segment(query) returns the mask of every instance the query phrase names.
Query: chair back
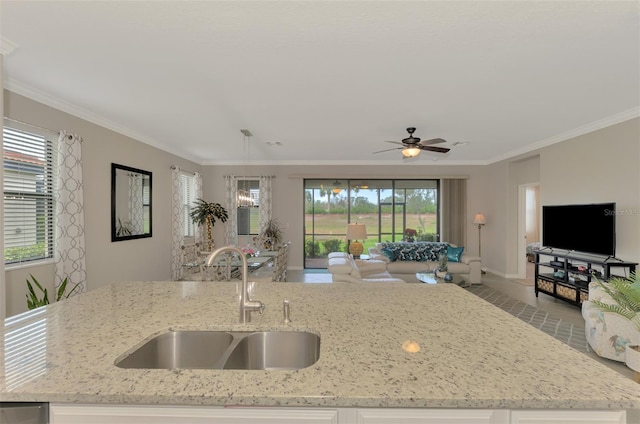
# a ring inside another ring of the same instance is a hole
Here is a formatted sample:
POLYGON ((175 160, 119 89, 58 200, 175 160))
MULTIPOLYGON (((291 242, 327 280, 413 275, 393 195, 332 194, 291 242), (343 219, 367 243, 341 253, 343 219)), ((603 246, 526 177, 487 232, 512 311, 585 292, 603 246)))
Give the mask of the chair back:
POLYGON ((274 274, 273 281, 283 282, 286 281, 286 275, 288 264, 288 260, 290 244, 290 241, 283 244, 279 249, 274 262, 274 274))
POLYGON ((185 272, 184 278, 190 278, 192 274, 200 272, 201 274, 202 270, 203 261, 200 256, 199 243, 194 243, 181 246, 182 254, 182 264, 183 272, 185 272))

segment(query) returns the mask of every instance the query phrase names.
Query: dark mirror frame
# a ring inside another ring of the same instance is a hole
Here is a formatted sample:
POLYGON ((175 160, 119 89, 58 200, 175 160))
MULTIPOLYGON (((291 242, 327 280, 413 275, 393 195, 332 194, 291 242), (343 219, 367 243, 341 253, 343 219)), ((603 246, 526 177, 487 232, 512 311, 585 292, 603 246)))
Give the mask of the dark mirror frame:
POLYGON ((152 236, 152 174, 151 172, 114 163, 112 163, 111 167, 111 242, 153 237, 152 236), (149 227, 148 232, 125 235, 117 235, 117 218, 116 211, 118 210, 117 205, 117 199, 118 199, 116 187, 116 178, 118 170, 133 173, 137 173, 147 177, 149 182, 149 204, 148 202, 149 211, 148 215, 149 227))

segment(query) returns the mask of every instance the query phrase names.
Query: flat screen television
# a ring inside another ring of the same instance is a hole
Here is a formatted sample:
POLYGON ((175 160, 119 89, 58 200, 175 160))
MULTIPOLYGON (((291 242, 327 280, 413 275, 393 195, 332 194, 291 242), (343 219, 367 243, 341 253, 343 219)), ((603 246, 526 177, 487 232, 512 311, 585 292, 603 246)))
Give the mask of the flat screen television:
POLYGON ((614 203, 596 204, 555 205, 542 207, 542 243, 544 247, 555 248, 578 252, 614 256, 616 243, 615 221, 616 213, 614 203))

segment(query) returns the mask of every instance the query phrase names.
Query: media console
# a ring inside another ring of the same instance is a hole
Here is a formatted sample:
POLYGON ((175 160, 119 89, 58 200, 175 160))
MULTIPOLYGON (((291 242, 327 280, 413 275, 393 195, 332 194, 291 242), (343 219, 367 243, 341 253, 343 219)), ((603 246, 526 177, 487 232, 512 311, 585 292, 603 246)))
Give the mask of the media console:
POLYGON ((594 258, 589 255, 576 252, 559 251, 548 248, 534 251, 535 255, 535 293, 537 298, 540 292, 568 302, 580 307, 583 301, 588 300, 588 285, 595 278, 606 280, 616 276, 627 277, 636 270, 637 263, 623 261, 616 258, 594 258), (613 273, 623 271, 622 275, 613 273))

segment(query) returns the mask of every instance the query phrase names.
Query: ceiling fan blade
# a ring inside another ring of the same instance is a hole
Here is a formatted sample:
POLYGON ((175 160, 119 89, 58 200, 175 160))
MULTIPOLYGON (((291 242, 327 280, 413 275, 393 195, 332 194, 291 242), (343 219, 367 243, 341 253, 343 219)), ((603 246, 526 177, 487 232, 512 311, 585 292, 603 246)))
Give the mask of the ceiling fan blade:
POLYGON ((395 141, 383 141, 385 142, 394 144, 403 145, 404 145, 403 143, 395 141))
POLYGON ((389 151, 403 149, 402 147, 397 147, 399 148, 393 148, 377 151, 371 153, 374 154, 375 154, 389 151))
POLYGON ((441 138, 433 138, 435 139, 425 140, 421 141, 420 144, 423 145, 430 145, 434 144, 443 143, 447 141, 441 138))
POLYGON ((422 150, 431 151, 441 153, 446 153, 450 151, 450 149, 448 148, 439 147, 431 146, 426 146, 418 145, 417 147, 421 149, 422 150))

